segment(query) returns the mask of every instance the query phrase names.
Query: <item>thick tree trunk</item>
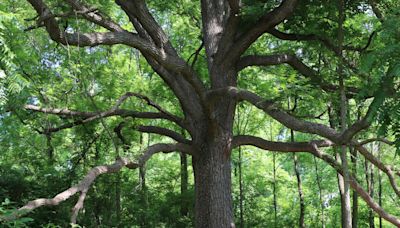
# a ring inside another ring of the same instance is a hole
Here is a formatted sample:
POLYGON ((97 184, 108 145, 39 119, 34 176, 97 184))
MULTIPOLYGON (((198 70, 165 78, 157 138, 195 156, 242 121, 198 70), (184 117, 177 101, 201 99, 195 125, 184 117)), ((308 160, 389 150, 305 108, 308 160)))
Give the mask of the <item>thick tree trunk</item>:
POLYGON ((233 210, 231 194, 231 164, 229 156, 230 150, 229 146, 223 137, 215 139, 214 141, 202 146, 200 156, 193 157, 193 165, 195 180, 195 219, 197 228, 226 228, 234 227, 233 210))

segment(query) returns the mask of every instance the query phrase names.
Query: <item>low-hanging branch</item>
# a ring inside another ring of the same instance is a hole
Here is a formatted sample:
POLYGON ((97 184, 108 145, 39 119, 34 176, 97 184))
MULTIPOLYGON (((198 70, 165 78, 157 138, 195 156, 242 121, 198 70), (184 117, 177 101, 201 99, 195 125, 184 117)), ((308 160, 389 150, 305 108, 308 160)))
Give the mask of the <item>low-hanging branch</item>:
POLYGON ((71 223, 75 224, 78 213, 83 207, 84 199, 92 184, 99 175, 109 173, 114 173, 120 171, 124 167, 131 169, 135 169, 144 165, 151 157, 153 155, 160 152, 167 153, 178 151, 192 155, 194 150, 188 145, 180 143, 174 144, 169 144, 159 143, 148 147, 136 162, 132 161, 127 158, 118 157, 112 165, 102 165, 92 168, 78 184, 71 187, 58 194, 52 198, 42 198, 33 200, 29 202, 10 215, 4 216, 0 216, 0 221, 10 221, 22 216, 42 206, 55 206, 68 199, 72 196, 80 192, 81 194, 72 210, 71 223))

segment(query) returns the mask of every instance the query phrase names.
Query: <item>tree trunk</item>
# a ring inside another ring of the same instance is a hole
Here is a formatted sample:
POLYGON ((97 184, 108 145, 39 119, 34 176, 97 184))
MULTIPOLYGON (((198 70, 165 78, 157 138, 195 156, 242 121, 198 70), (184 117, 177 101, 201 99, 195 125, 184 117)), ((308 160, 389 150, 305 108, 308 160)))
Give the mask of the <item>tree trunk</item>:
MULTIPOLYGON (((378 200, 379 206, 383 207, 382 206, 382 171, 380 170, 378 170, 378 200)), ((381 156, 380 143, 378 143, 378 159, 381 160, 381 156)), ((383 217, 379 216, 379 228, 382 228, 382 218, 383 217)))
POLYGON ((188 216, 189 212, 189 207, 187 199, 188 181, 187 159, 187 155, 183 153, 180 153, 181 167, 181 172, 180 170, 181 176, 181 206, 180 210, 182 218, 183 217, 188 216))
POLYGON ((317 184, 319 192, 319 197, 321 209, 321 227, 324 228, 325 228, 325 222, 324 207, 324 203, 322 197, 322 193, 321 182, 319 174, 318 166, 317 161, 315 155, 313 158, 314 160, 316 176, 317 184))
POLYGON ((220 137, 202 147, 200 156, 193 156, 193 165, 195 180, 195 219, 197 228, 227 228, 234 227, 233 210, 231 194, 231 164, 229 156, 230 152, 230 149, 225 138, 220 137))
MULTIPOLYGON (((353 228, 357 228, 358 226, 358 194, 357 192, 353 190, 353 198, 352 217, 352 226, 353 228)), ((355 149, 351 149, 351 155, 352 153, 351 161, 353 165, 353 173, 356 178, 357 174, 357 152, 355 149)))
POLYGON ((240 146, 239 149, 239 168, 238 166, 239 172, 239 201, 240 219, 240 228, 244 228, 244 207, 243 203, 244 199, 243 188, 242 169, 242 151, 240 146))
POLYGON ((116 212, 115 210, 116 216, 116 220, 117 227, 120 227, 121 215, 121 174, 119 173, 116 174, 115 192, 115 202, 116 212))
MULTIPOLYGON (((372 198, 373 196, 373 171, 371 166, 370 168, 370 165, 366 159, 364 164, 365 166, 365 174, 367 186, 368 193, 372 198)), ((369 211, 369 217, 368 215, 369 226, 370 228, 374 228, 375 226, 374 221, 374 217, 373 212, 370 208, 369 211)))
POLYGON ((139 174, 141 182, 141 199, 144 209, 143 207, 143 212, 141 216, 140 221, 141 227, 148 227, 148 221, 147 217, 148 209, 148 197, 147 190, 145 173, 145 169, 144 167, 140 167, 139 170, 139 174))
POLYGON ((276 180, 276 155, 274 151, 273 153, 273 199, 274 217, 274 227, 276 228, 277 226, 277 196, 276 189, 277 191, 276 180))
MULTIPOLYGON (((300 209, 299 222, 299 226, 300 228, 304 228, 305 227, 304 220, 304 216, 305 206, 303 193, 302 186, 302 180, 300 174, 298 162, 296 153, 293 153, 294 169, 297 180, 297 184, 299 197, 300 201, 300 209)), ((294 142, 294 131, 292 130, 290 131, 291 135, 291 142, 294 142)))

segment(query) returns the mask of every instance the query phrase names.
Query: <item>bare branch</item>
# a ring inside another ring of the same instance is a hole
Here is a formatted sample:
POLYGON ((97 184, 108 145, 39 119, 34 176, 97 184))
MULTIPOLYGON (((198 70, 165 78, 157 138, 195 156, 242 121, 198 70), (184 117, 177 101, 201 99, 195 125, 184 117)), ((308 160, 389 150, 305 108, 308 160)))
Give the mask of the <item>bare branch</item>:
POLYGON ((1 216, 0 220, 11 221, 42 206, 55 206, 68 199, 72 196, 81 191, 81 194, 75 206, 74 206, 71 218, 71 222, 75 224, 77 215, 80 209, 83 208, 83 202, 90 187, 97 177, 102 174, 119 172, 124 166, 130 169, 134 169, 144 165, 155 153, 163 152, 166 153, 177 151, 189 154, 193 154, 194 150, 189 146, 181 143, 173 144, 163 144, 161 143, 149 146, 138 160, 138 162, 133 162, 126 158, 118 158, 112 165, 104 165, 98 166, 90 170, 84 178, 76 185, 58 194, 52 198, 42 198, 31 201, 22 207, 18 209, 18 211, 11 215, 6 216, 1 216))

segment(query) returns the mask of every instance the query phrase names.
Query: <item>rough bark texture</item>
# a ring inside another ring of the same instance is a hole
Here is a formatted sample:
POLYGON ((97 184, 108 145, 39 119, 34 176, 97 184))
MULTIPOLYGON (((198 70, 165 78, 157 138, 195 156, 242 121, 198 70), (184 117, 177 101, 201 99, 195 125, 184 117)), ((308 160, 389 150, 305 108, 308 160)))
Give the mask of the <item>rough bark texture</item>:
POLYGON ((205 146, 202 156, 197 157, 193 157, 193 164, 195 179, 195 192, 196 196, 195 203, 195 217, 196 227, 234 227, 233 210, 231 195, 231 167, 230 160, 223 152, 227 150, 227 146, 225 142, 218 141, 205 146))

